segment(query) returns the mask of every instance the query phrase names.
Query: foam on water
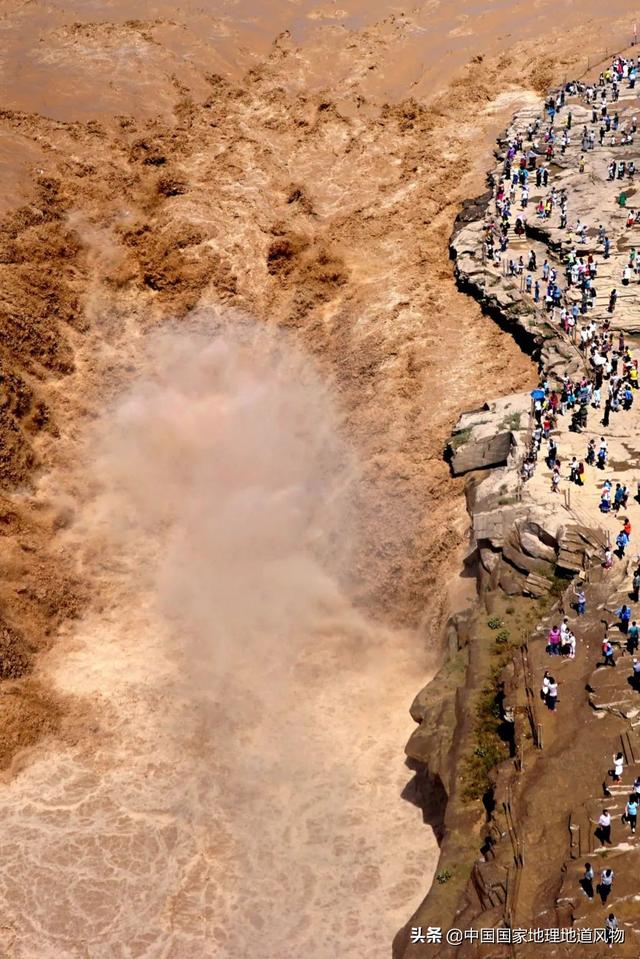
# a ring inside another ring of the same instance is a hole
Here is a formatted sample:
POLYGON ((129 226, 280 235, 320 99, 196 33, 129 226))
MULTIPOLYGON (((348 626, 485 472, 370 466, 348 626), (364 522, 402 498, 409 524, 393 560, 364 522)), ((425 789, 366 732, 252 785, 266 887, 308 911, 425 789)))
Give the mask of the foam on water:
POLYGON ((392 936, 425 892, 435 857, 435 843, 418 810, 399 797, 410 776, 402 761, 407 706, 416 687, 417 638, 376 624, 348 598, 351 520, 359 466, 343 443, 329 391, 309 362, 281 338, 244 327, 240 335, 221 328, 212 343, 184 333, 161 337, 149 350, 149 371, 102 421, 91 446, 99 493, 90 497, 67 538, 85 568, 94 568, 96 611, 62 637, 41 668, 58 689, 92 703, 96 728, 75 747, 49 746, 0 793, 4 840, 0 868, 0 919, 6 952, 22 957, 262 957, 388 955, 392 936))

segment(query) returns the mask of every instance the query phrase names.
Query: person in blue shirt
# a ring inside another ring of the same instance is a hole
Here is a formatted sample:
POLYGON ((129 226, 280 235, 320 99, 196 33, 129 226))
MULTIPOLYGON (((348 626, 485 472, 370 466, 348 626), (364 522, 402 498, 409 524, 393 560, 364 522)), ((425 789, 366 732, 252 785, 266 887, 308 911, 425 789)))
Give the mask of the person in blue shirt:
POLYGON ((625 411, 630 410, 633 403, 633 393, 630 386, 626 386, 623 396, 623 407, 625 411))
POLYGON ((632 612, 631 608, 625 604, 624 604, 615 612, 619 619, 619 628, 621 633, 627 635, 632 612))
POLYGON ((624 492, 623 487, 618 482, 615 489, 613 509, 616 513, 618 511, 622 503, 624 492))
POLYGON ((629 537, 623 529, 616 538, 616 544, 617 548, 616 552, 621 560, 624 556, 625 550, 629 543, 629 537))
POLYGON ((626 803, 625 810, 626 821, 628 822, 632 833, 635 833, 637 821, 638 805, 636 797, 634 793, 626 803))

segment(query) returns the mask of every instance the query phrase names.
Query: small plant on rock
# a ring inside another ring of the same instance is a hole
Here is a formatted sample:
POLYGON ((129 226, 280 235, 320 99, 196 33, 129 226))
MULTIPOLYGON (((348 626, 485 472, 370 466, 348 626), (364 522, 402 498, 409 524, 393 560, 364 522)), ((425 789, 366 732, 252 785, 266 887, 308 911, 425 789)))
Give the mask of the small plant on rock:
POLYGON ((493 616, 488 619, 487 624, 490 629, 495 630, 500 629, 504 624, 502 619, 497 616, 493 616))
POLYGON ((496 644, 501 645, 505 645, 509 642, 510 634, 508 630, 502 628, 497 634, 495 640, 496 644))
POLYGON ((452 876, 452 871, 446 868, 441 870, 436 874, 436 878, 439 884, 443 884, 447 882, 452 876))

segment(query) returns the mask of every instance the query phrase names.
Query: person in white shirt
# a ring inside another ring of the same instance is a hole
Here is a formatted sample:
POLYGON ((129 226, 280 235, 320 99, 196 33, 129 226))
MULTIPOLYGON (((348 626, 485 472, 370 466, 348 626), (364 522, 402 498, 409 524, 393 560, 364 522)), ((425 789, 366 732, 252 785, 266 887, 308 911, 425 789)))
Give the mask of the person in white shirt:
POLYGON ((598 889, 603 906, 606 903, 607 899, 611 892, 614 875, 613 869, 605 868, 601 873, 600 883, 598 889))
POLYGON ((589 861, 585 865, 584 877, 580 881, 580 886, 589 900, 593 900, 594 896, 593 879, 594 881, 595 875, 594 871, 589 861))
POLYGON ((624 766, 624 758, 622 753, 619 752, 613 756, 613 779, 616 783, 620 782, 623 774, 624 766))
POLYGON ((604 808, 598 820, 598 834, 602 843, 611 845, 611 817, 609 811, 604 808))
POLYGON ((546 704, 549 688, 550 678, 549 673, 546 669, 542 680, 541 691, 541 698, 546 704))
POLYGON ((612 948, 614 935, 618 928, 618 922, 614 914, 611 912, 605 921, 605 937, 610 949, 612 948))

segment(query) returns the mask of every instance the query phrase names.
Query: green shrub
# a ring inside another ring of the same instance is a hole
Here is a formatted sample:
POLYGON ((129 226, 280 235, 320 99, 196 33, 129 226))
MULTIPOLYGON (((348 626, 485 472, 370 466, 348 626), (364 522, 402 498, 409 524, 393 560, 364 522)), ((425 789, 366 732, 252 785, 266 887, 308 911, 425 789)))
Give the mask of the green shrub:
MULTIPOLYGON (((492 769, 508 758, 508 748, 498 734, 502 720, 502 713, 498 695, 500 686, 501 667, 497 665, 491 668, 487 682, 481 690, 476 703, 474 742, 473 750, 464 763, 462 772, 463 788, 463 797, 468 800, 479 800, 491 786, 490 774, 492 769)), ((507 636, 509 631, 504 630, 507 636)))
POLYGON ((500 629, 504 624, 502 619, 498 616, 494 616, 488 619, 487 624, 490 629, 495 630, 500 629))
POLYGON ((472 428, 466 428, 453 435, 450 441, 450 445, 453 450, 456 450, 467 442, 468 442, 472 433, 472 428))
POLYGON ((498 632, 495 639, 496 644, 501 645, 505 645, 509 642, 510 634, 508 630, 504 629, 498 632))
POLYGON ((464 798, 475 800, 480 799, 491 786, 490 771, 508 757, 508 750, 505 744, 495 735, 485 734, 479 738, 478 744, 471 755, 467 759, 464 766, 463 775, 464 786, 463 791, 464 798))
POLYGON ((449 879, 451 879, 453 874, 450 870, 445 868, 445 869, 439 871, 436 875, 436 879, 438 883, 442 884, 446 883, 449 879))
POLYGON ((522 415, 521 412, 513 412, 505 417, 502 424, 503 428, 505 427, 515 431, 519 430, 521 427, 521 419, 522 415))

